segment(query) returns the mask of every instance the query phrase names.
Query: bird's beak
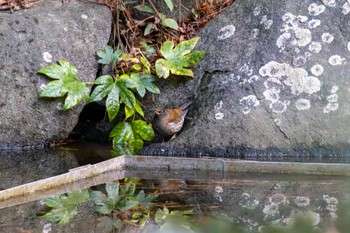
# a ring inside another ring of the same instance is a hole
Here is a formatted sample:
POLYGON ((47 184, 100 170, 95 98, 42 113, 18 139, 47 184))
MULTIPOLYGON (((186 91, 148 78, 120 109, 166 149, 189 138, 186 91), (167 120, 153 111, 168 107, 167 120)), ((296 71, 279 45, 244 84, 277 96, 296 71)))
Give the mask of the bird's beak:
POLYGON ((154 113, 157 115, 160 115, 161 112, 159 111, 161 110, 155 109, 154 113))

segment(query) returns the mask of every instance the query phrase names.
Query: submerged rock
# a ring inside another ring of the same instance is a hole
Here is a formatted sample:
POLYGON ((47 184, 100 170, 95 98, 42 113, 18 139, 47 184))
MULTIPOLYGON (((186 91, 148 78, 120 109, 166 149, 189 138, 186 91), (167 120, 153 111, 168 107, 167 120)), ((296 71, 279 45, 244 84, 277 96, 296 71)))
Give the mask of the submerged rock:
POLYGON ((97 67, 95 52, 105 46, 109 40, 111 21, 111 14, 105 6, 75 0, 65 3, 53 0, 49 0, 36 4, 29 9, 17 11, 12 14, 1 13, 0 24, 0 58, 0 84, 1 88, 0 95, 0 149, 9 149, 36 146, 66 138, 77 123, 79 114, 82 109, 82 105, 63 113, 61 100, 38 99, 39 95, 44 85, 50 80, 35 73, 41 68, 54 63, 58 60, 67 60, 78 68, 78 79, 82 81, 92 81, 96 78, 97 67))
MULTIPOLYGON (((240 157, 262 155, 286 155, 294 153, 298 155, 348 155, 350 150, 349 126, 350 122, 350 107, 349 103, 350 93, 350 30, 348 26, 350 19, 350 4, 346 1, 276 1, 238 0, 200 32, 201 39, 197 48, 208 52, 196 73, 196 80, 189 83, 190 90, 184 93, 193 93, 194 102, 189 112, 186 124, 182 132, 175 140, 160 144, 154 144, 143 150, 142 154, 164 155, 168 154, 189 156, 208 155, 240 157)), ((168 94, 166 89, 163 102, 174 101, 173 92, 168 94)))

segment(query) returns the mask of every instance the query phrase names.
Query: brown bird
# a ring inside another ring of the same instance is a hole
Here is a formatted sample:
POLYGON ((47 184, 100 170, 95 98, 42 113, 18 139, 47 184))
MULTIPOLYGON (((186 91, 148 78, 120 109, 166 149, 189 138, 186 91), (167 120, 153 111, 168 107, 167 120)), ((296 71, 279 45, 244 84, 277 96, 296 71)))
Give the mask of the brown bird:
POLYGON ((162 110, 157 110, 155 111, 155 115, 152 121, 152 124, 155 131, 159 134, 165 138, 170 138, 170 140, 174 138, 175 138, 176 134, 180 131, 184 123, 184 119, 188 111, 188 107, 192 104, 192 102, 188 102, 184 104, 179 108, 168 109, 162 110))

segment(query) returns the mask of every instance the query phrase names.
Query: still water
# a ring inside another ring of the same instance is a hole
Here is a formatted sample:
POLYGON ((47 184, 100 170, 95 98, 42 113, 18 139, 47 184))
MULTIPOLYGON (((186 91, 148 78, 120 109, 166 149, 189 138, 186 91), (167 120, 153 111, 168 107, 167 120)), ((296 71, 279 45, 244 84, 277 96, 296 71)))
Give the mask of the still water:
MULTIPOLYGON (((160 171, 129 170, 122 173, 105 174, 108 178, 105 184, 96 185, 80 191, 78 187, 73 188, 75 191, 62 195, 66 190, 59 190, 60 195, 49 194, 40 196, 41 200, 18 204, 15 200, 0 208, 0 232, 12 233, 47 232, 150 232, 169 232, 230 233, 257 232, 276 233, 280 232, 299 233, 319 232, 328 233, 350 233, 350 192, 349 177, 339 176, 295 175, 243 173, 160 171)), ((65 147, 53 151, 6 153, 0 154, 0 190, 61 174, 72 168, 89 163, 94 163, 109 159, 108 147, 100 147, 97 151, 86 145, 65 147)))

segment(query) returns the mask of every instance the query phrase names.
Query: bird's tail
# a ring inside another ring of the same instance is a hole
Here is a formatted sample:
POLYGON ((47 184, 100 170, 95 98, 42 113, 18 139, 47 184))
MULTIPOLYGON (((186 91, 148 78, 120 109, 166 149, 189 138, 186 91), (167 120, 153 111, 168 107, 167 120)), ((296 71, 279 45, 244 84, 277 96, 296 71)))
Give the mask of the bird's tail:
POLYGON ((182 109, 180 110, 184 110, 188 109, 188 108, 193 102, 193 101, 189 101, 185 103, 180 107, 182 109))

